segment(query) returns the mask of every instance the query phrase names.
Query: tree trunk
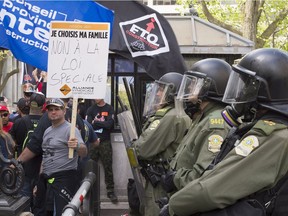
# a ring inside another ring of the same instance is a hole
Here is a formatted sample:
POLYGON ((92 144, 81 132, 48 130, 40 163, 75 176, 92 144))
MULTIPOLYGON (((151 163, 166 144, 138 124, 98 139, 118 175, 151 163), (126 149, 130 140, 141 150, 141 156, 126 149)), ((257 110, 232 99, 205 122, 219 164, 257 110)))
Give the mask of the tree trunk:
POLYGON ((7 83, 10 77, 14 75, 15 74, 19 73, 18 61, 17 64, 17 68, 12 70, 13 71, 8 72, 4 77, 3 73, 4 73, 3 69, 5 62, 8 59, 6 58, 5 58, 0 61, 0 94, 1 94, 7 83))
POLYGON ((259 5, 259 1, 255 0, 247 0, 245 4, 244 14, 245 14, 244 18, 243 27, 243 37, 247 38, 247 39, 251 40, 256 43, 257 24, 258 11, 259 5))
POLYGON ((202 7, 203 12, 209 22, 213 23, 221 27, 231 31, 242 36, 242 32, 239 31, 231 25, 226 24, 226 23, 217 19, 212 15, 208 9, 207 5, 206 0, 200 0, 200 3, 202 7))
POLYGON ((0 62, 0 84, 2 79, 3 73, 4 72, 3 69, 6 58, 3 58, 0 62))

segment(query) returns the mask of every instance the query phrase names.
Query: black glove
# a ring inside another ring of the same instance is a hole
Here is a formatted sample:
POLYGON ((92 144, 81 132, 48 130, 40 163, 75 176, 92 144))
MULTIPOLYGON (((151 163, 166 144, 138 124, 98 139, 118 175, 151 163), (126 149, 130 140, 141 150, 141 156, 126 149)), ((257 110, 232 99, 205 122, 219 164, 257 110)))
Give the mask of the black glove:
POLYGON ((172 192, 176 190, 177 190, 177 189, 173 181, 174 177, 176 172, 174 171, 168 171, 166 174, 161 176, 161 184, 164 190, 168 193, 172 192))
POLYGON ((169 199, 168 197, 167 197, 161 197, 161 198, 155 201, 158 205, 161 210, 167 203, 168 205, 169 199))
POLYGON ((169 204, 166 204, 160 211, 159 216, 170 216, 169 211, 169 204))

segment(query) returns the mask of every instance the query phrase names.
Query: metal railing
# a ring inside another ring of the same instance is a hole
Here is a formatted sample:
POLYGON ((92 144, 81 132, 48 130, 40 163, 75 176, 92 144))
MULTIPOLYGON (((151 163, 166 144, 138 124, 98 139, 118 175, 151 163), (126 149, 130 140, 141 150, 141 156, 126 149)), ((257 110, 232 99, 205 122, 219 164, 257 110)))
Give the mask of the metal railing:
POLYGON ((81 215, 84 216, 99 216, 100 214, 100 171, 98 163, 92 160, 90 160, 86 163, 85 170, 85 177, 81 184, 81 185, 69 204, 66 205, 63 210, 62 216, 74 216, 78 214, 79 212, 80 207, 82 212, 81 215))

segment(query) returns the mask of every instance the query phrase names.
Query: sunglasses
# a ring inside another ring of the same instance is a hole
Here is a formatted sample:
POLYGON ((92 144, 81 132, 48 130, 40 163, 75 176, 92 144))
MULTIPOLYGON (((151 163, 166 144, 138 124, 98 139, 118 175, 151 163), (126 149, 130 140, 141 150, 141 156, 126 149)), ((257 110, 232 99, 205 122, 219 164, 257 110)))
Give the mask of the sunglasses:
POLYGON ((8 113, 4 113, 0 115, 2 117, 0 118, 6 117, 10 114, 8 113))

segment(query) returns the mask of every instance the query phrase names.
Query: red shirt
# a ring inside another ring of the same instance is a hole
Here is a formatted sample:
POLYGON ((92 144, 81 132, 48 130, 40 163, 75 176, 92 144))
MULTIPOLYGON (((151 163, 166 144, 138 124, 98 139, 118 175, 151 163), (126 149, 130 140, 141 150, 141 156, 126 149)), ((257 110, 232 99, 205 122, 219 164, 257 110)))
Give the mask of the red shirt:
POLYGON ((13 123, 14 122, 8 122, 8 124, 7 125, 3 125, 3 131, 7 132, 8 133, 12 127, 13 123))
POLYGON ((36 84, 37 88, 39 92, 42 92, 43 84, 42 82, 37 81, 36 84))

